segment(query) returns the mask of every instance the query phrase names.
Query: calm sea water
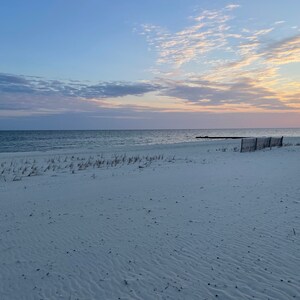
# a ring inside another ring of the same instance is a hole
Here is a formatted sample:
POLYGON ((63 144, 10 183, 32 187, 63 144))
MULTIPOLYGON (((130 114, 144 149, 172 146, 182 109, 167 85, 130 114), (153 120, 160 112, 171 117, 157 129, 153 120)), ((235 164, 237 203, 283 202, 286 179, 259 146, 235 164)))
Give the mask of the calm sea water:
POLYGON ((202 142, 194 137, 199 136, 252 136, 256 137, 263 136, 281 136, 293 138, 294 137, 300 138, 300 128, 298 129, 217 129, 205 130, 201 129, 185 130, 96 130, 72 131, 0 131, 0 153, 7 152, 20 152, 43 151, 47 151, 63 149, 65 150, 84 149, 96 149, 101 151, 116 147, 116 148, 140 145, 167 144, 186 142, 202 142))

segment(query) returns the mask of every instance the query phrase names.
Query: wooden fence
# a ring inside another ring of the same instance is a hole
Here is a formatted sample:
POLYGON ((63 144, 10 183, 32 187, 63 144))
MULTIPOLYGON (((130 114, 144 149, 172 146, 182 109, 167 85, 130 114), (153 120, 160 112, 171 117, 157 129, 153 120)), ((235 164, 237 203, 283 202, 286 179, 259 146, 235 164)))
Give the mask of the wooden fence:
POLYGON ((241 152, 250 152, 258 150, 261 150, 265 148, 272 147, 281 147, 283 144, 283 137, 262 137, 258 138, 243 138, 241 141, 241 152))

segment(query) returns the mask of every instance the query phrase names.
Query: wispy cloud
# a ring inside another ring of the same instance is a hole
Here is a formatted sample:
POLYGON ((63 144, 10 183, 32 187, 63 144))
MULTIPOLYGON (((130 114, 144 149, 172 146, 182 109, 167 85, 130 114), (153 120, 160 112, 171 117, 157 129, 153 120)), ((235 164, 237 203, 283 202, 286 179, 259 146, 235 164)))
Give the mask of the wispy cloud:
MULTIPOLYGON (((19 75, 5 74, 0 74, 0 110, 4 111, 11 111, 12 116, 18 114, 22 111, 26 116, 30 110, 31 114, 60 113, 70 111, 74 112, 78 111, 87 112, 95 110, 95 108, 108 107, 107 99, 119 98, 129 96, 140 97, 147 93, 160 90, 163 87, 153 82, 101 82, 90 84, 83 82, 55 80, 48 80, 44 78, 19 75)), ((110 107, 115 106, 111 103, 110 107)))
POLYGON ((300 63, 300 35, 297 34, 275 41, 277 24, 285 24, 281 20, 263 28, 254 28, 249 24, 240 28, 234 27, 232 23, 234 10, 238 8, 238 4, 230 4, 219 10, 205 10, 190 19, 191 24, 175 32, 152 24, 143 25, 141 34, 145 36, 150 47, 156 51, 158 57, 151 71, 155 70, 155 77, 150 80, 132 82, 120 81, 107 81, 93 82, 65 80, 54 80, 37 77, 0 73, 0 115, 58 114, 68 112, 80 112, 91 113, 96 111, 117 110, 123 116, 133 116, 137 112, 196 112, 207 111, 211 112, 254 111, 300 111, 299 92, 300 88, 299 83, 280 75, 280 68, 285 64, 300 63))
POLYGON ((264 50, 264 55, 266 59, 267 62, 274 64, 282 65, 284 64, 300 62, 300 34, 296 35, 289 38, 288 38, 270 45, 264 50))
POLYGON ((232 83, 224 83, 224 84, 202 80, 194 80, 178 82, 168 82, 169 86, 162 92, 166 95, 177 98, 183 99, 198 106, 213 107, 218 107, 222 108, 223 105, 228 104, 234 105, 237 107, 247 105, 248 107, 272 110, 287 110, 291 109, 290 107, 281 101, 280 95, 265 87, 259 86, 255 80, 247 78, 242 78, 232 83))
POLYGON ((154 48, 158 55, 157 64, 168 64, 176 68, 178 68, 202 55, 218 48, 226 46, 228 42, 226 38, 233 37, 239 37, 239 35, 230 33, 230 27, 228 24, 232 17, 228 13, 240 6, 232 4, 227 6, 222 10, 205 10, 199 15, 191 18, 192 20, 192 25, 174 33, 160 27, 150 24, 143 25, 141 34, 145 35, 150 46, 154 48))
MULTIPOLYGON (((148 43, 157 54, 157 64, 152 70, 155 75, 172 78, 176 78, 176 76, 189 77, 189 73, 185 67, 188 63, 193 62, 199 66, 198 70, 205 69, 197 74, 198 77, 219 82, 233 81, 241 76, 246 77, 253 78, 256 72, 262 74, 262 68, 274 76, 268 76, 268 81, 274 84, 278 79, 278 69, 277 65, 292 62, 297 62, 299 59, 299 41, 298 37, 293 37, 273 44, 269 43, 270 39, 266 37, 276 29, 273 27, 254 29, 244 28, 240 29, 234 28, 231 23, 234 18, 232 12, 240 6, 236 4, 229 4, 225 8, 218 10, 207 10, 203 11, 198 15, 193 17, 191 25, 175 32, 172 32, 164 28, 151 24, 143 25, 142 34, 146 36, 148 43), (226 52, 231 59, 222 58, 226 52), (219 55, 218 59, 215 58, 219 55)), ((283 24, 284 21, 277 21, 276 24, 283 24)))
POLYGON ((286 92, 284 96, 261 84, 259 79, 255 79, 244 76, 231 82, 219 82, 195 76, 179 80, 160 78, 156 78, 148 82, 101 82, 97 84, 89 84, 77 82, 52 80, 7 74, 0 74, 0 110, 10 115, 19 115, 22 111, 24 115, 31 114, 48 114, 72 112, 90 112, 103 109, 116 109, 134 112, 149 111, 208 111, 227 110, 229 105, 231 109, 246 108, 250 110, 254 108, 268 110, 290 110, 297 101, 297 94, 286 92))
POLYGON ((282 20, 274 22, 274 25, 278 25, 286 23, 286 21, 282 20))
MULTIPOLYGON (((240 6, 231 4, 220 10, 204 11, 193 19, 194 24, 179 31, 171 33, 165 29, 163 30, 156 26, 148 25, 146 34, 149 42, 154 46, 158 55, 157 65, 168 65, 170 71, 175 68, 180 80, 175 81, 176 73, 173 77, 173 81, 168 80, 169 87, 160 93, 203 107, 223 107, 228 104, 237 107, 244 105, 265 110, 286 110, 299 109, 299 101, 297 89, 288 79, 280 77, 280 65, 298 62, 300 61, 300 35, 293 36, 274 42, 274 38, 269 37, 277 28, 269 27, 251 29, 251 24, 246 28, 234 28, 231 23, 233 19, 232 12, 240 6), (202 71, 189 73, 185 65, 191 61, 195 62, 202 71), (216 51, 229 54, 230 60, 223 55, 215 56, 216 51)), ((160 75, 168 74, 168 68, 163 67, 160 75)), ((274 25, 284 24, 284 21, 276 21, 274 25)))
POLYGON ((225 9, 230 10, 232 10, 240 7, 240 5, 236 4, 230 4, 226 6, 225 9))
POLYGON ((53 80, 47 80, 36 77, 28 77, 20 75, 0 74, 0 92, 5 93, 20 93, 36 95, 57 95, 70 97, 95 98, 123 97, 129 95, 136 96, 140 96, 146 93, 158 90, 159 86, 150 82, 126 82, 122 81, 106 82, 101 82, 93 84, 89 84, 80 82, 53 80))

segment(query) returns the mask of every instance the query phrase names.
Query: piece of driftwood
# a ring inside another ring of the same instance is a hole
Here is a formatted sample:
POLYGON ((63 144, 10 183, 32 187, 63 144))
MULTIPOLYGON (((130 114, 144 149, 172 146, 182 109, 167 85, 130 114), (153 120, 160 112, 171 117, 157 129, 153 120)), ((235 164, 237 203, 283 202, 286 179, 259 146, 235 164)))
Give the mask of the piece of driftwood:
POLYGON ((222 136, 223 137, 217 136, 196 136, 196 138, 207 139, 240 139, 245 138, 247 137, 243 137, 229 136, 224 136, 226 137, 222 136))

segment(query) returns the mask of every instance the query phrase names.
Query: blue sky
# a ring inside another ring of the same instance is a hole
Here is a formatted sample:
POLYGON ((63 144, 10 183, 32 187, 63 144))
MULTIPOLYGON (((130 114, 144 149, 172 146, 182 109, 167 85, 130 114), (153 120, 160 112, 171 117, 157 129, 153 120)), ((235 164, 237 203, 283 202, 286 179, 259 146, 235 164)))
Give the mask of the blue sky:
POLYGON ((22 1, 2 1, 0 12, 0 129, 76 129, 169 128, 269 127, 300 127, 300 27, 299 20, 300 2, 296 0, 278 1, 195 1, 191 0, 113 1, 80 0, 22 1))

